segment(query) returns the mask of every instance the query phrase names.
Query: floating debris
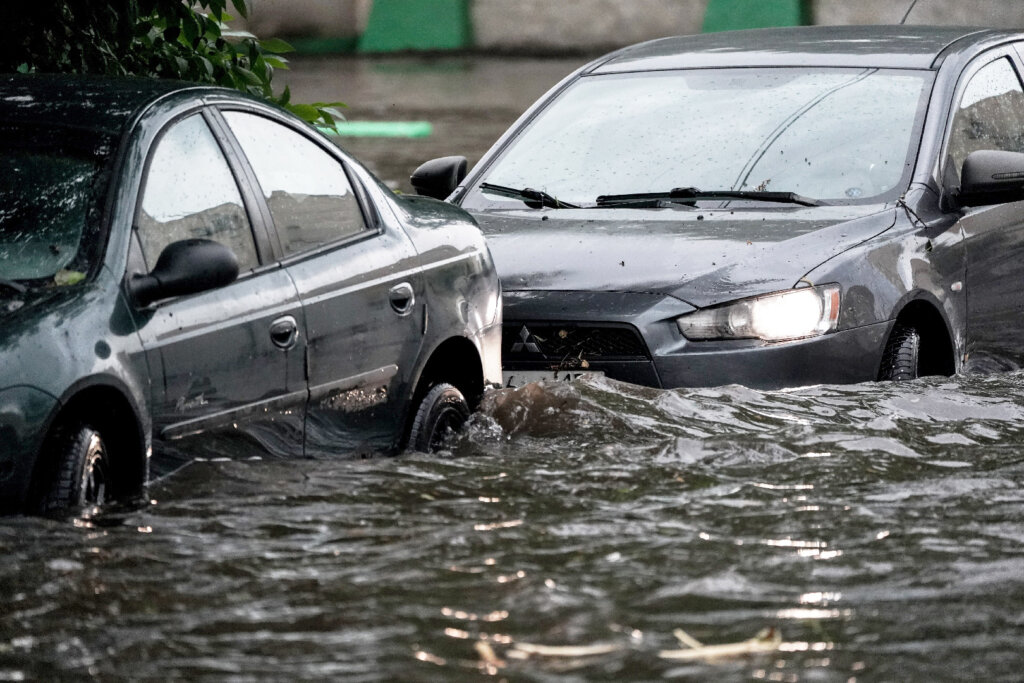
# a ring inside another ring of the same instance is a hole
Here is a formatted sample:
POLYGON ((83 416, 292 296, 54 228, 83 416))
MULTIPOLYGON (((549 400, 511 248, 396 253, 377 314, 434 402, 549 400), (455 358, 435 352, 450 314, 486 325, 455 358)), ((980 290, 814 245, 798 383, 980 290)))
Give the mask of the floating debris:
POLYGON ((614 644, 598 644, 586 646, 550 646, 527 643, 517 643, 506 653, 507 657, 515 659, 525 659, 533 655, 544 657, 568 657, 572 658, 598 656, 622 650, 621 646, 614 644))
POLYGON ((759 632, 754 638, 739 642, 715 645, 704 645, 681 629, 676 629, 673 633, 685 649, 659 651, 659 655, 662 659, 689 661, 700 659, 708 660, 774 652, 778 650, 783 643, 780 631, 775 628, 766 628, 759 632))

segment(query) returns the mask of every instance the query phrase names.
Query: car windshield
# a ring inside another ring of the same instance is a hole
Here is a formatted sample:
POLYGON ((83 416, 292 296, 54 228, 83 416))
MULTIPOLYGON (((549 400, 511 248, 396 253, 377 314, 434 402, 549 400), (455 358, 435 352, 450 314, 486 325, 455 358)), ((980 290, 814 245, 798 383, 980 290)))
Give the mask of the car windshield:
POLYGON ((110 141, 101 135, 68 129, 27 125, 0 124, 0 269, 0 281, 26 281, 30 284, 72 284, 82 280, 94 264, 98 252, 99 208, 102 191, 101 173, 111 149, 110 141))
MULTIPOLYGON (((541 191, 563 203, 595 207, 598 197, 659 193, 667 195, 675 188, 692 188, 708 195, 727 191, 789 193, 829 203, 857 203, 898 197, 908 181, 931 77, 930 72, 875 69, 774 68, 766 69, 736 68, 603 75, 582 77, 547 106, 480 177, 486 185, 541 191)), ((462 204, 467 208, 523 207, 524 201, 477 186, 462 204)), ((756 195, 731 200, 756 201, 756 195)))

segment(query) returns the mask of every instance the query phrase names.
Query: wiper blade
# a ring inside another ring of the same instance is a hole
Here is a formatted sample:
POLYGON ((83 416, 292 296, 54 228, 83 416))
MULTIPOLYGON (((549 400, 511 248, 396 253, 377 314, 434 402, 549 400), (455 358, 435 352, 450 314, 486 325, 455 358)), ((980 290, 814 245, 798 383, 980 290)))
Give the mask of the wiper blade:
POLYGON ((576 205, 561 201, 545 192, 531 188, 517 189, 484 182, 479 185, 480 189, 495 194, 521 200, 529 206, 534 203, 541 207, 558 208, 581 208, 576 205))
POLYGON ((0 277, 0 286, 6 287, 15 291, 20 294, 23 294, 27 292, 27 287, 13 280, 5 279, 0 277))
POLYGON ((600 207, 623 206, 636 206, 644 208, 656 207, 658 202, 667 201, 687 203, 705 199, 749 199, 759 201, 796 204, 806 206, 822 206, 823 202, 791 192, 775 192, 751 190, 716 190, 706 191, 690 187, 685 188, 674 188, 668 192, 609 195, 600 195, 595 202, 600 207))

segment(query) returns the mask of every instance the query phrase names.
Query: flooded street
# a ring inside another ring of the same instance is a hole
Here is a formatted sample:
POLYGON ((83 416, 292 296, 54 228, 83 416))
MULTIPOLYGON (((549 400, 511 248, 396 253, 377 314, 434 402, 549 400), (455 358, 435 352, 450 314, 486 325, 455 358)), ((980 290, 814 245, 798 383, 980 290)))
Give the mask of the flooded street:
POLYGON ((68 677, 194 679, 476 680, 485 672, 517 680, 649 680, 662 678, 800 680, 1011 680, 1019 677, 1024 616, 1024 449, 1024 374, 766 392, 738 388, 656 391, 600 380, 568 385, 534 385, 495 394, 448 453, 355 461, 200 462, 153 486, 149 508, 70 523, 32 519, 8 519, 0 529, 7 560, 1 568, 5 638, 0 643, 0 680, 68 677), (680 648, 672 632, 680 628, 707 645, 747 640, 768 626, 778 629, 783 642, 773 654, 675 663, 659 653, 680 648), (596 656, 508 656, 519 645, 609 647, 596 656), (491 645, 497 664, 480 658, 477 642, 491 645))
MULTIPOLYGON (((600 378, 493 392, 446 452, 355 460, 269 460, 247 452, 232 460, 196 462, 150 486, 150 505, 67 520, 8 518, 0 522, 0 681, 45 680, 633 681, 652 680, 877 681, 1020 680, 1024 656, 1024 372, 765 392, 736 387, 658 391, 600 378), (771 628, 771 635, 744 648, 770 651, 710 658, 680 642, 678 628, 705 646, 742 643, 771 628)), ((407 191, 407 175, 421 160, 459 152, 475 160, 532 100, 583 60, 392 60, 365 63, 336 59, 302 63, 289 78, 296 101, 343 99, 352 104, 350 119, 429 120, 436 134, 422 140, 356 139, 342 143, 391 184, 407 191)))

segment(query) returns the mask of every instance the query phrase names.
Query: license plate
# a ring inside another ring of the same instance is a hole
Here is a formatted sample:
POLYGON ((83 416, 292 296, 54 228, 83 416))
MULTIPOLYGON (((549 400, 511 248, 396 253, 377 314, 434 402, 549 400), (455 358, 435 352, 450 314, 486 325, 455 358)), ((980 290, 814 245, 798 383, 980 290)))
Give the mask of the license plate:
POLYGON ((603 371, 573 370, 527 370, 523 371, 503 371, 503 386, 507 388, 519 387, 529 383, 543 380, 552 381, 573 381, 579 379, 585 375, 596 376, 604 376, 603 371))

